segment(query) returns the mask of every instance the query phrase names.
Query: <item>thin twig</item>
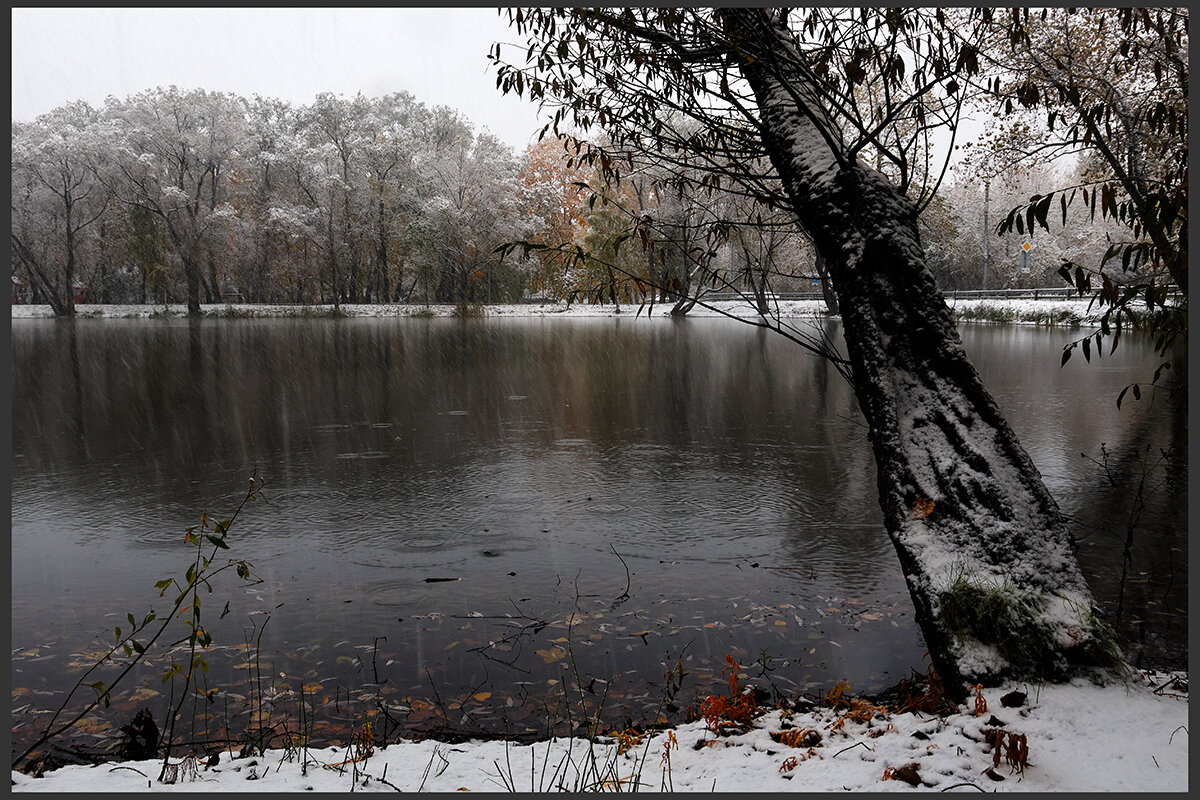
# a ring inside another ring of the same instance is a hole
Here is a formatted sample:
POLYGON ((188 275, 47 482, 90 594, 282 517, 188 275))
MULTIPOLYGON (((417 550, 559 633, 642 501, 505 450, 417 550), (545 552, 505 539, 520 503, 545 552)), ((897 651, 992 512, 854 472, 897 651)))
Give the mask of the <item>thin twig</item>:
POLYGON ((611 608, 614 608, 621 603, 629 599, 630 577, 630 571, 625 561, 615 549, 615 548, 610 542, 610 548, 621 562, 625 570, 627 581, 624 592, 613 601, 611 608))
POLYGON ((117 766, 109 769, 109 772, 125 769, 126 770, 130 770, 136 772, 144 777, 148 777, 146 774, 135 768, 127 766, 117 766))
POLYGON ((853 748, 858 746, 862 746, 866 749, 873 752, 873 750, 863 742, 859 741, 851 745, 840 750, 830 758, 835 758, 839 755, 853 748))

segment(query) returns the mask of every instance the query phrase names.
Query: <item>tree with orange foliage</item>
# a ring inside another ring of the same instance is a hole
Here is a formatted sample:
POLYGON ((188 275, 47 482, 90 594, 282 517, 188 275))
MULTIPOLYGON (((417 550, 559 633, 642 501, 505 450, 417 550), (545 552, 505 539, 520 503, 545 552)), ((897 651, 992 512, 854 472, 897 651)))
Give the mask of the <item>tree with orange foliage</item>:
POLYGON ((572 140, 547 138, 528 147, 524 154, 519 174, 525 209, 537 219, 534 234, 527 239, 531 243, 545 245, 548 249, 539 251, 527 289, 532 294, 559 300, 568 293, 566 278, 568 264, 563 252, 583 245, 589 229, 585 216, 587 194, 583 189, 593 177, 593 170, 572 159, 572 140))

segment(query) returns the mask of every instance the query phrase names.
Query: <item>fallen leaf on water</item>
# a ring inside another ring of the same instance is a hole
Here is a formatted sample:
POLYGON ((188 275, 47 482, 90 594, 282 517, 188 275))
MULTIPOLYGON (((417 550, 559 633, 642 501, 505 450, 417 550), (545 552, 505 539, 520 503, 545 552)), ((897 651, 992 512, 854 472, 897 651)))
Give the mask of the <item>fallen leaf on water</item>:
POLYGON ((314 693, 319 692, 324 689, 323 685, 319 683, 309 683, 302 685, 301 689, 307 693, 314 693))
POLYGON ((455 647, 460 643, 459 641, 455 641, 443 648, 444 651, 447 651, 455 647))
POLYGON ((136 690, 129 696, 128 700, 132 702, 142 702, 144 701, 160 695, 161 693, 155 690, 143 687, 136 690))
POLYGON ((545 663, 553 663, 563 658, 567 653, 561 648, 556 646, 548 650, 535 650, 536 654, 542 657, 545 663))
POLYGON ((492 696, 492 692, 484 691, 483 692, 479 692, 471 696, 477 701, 482 702, 486 700, 492 696))
POLYGON ((112 724, 95 717, 87 717, 80 720, 75 724, 74 728, 77 732, 85 734, 99 734, 108 731, 112 729, 112 724))

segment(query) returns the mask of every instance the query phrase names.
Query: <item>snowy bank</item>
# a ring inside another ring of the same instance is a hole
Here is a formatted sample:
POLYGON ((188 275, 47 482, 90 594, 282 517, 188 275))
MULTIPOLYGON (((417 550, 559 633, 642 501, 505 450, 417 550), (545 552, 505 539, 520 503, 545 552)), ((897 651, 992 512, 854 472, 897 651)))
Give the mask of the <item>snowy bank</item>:
POLYGON ((950 790, 957 791, 1187 791, 1189 742, 1186 676, 1150 672, 1102 687, 1078 680, 1068 685, 1010 685, 982 691, 988 709, 977 715, 972 707, 942 718, 918 713, 848 715, 846 708, 815 707, 803 712, 773 710, 757 718, 749 731, 716 737, 701 721, 647 734, 618 755, 619 744, 560 739, 525 745, 475 741, 457 744, 432 741, 402 741, 374 750, 356 762, 349 760, 359 752, 342 748, 267 752, 260 756, 241 757, 223 750, 212 767, 192 759, 172 759, 175 784, 157 783, 161 760, 64 767, 37 778, 13 772, 13 791, 204 791, 208 792, 319 791, 528 791, 641 790, 774 792, 950 790), (1017 769, 1005 757, 995 758, 988 731, 999 728, 1026 738, 1028 765, 1017 769), (1014 690, 1027 694, 1023 704, 1008 708, 1001 699, 1014 690), (777 740, 789 729, 805 740, 796 748, 777 740))
MULTIPOLYGON (((948 304, 959 319, 1038 324, 1082 324, 1096 321, 1099 315, 1095 309, 1088 311, 1089 300, 982 299, 960 300, 949 299, 948 304)), ((387 304, 343 304, 336 309, 328 305, 313 306, 258 304, 209 304, 201 306, 204 317, 220 318, 331 317, 453 317, 456 313, 455 305, 387 304)), ((648 305, 574 304, 548 303, 502 304, 471 307, 485 317, 668 317, 672 303, 648 305)), ((160 305, 88 304, 77 306, 77 314, 82 318, 171 318, 187 316, 184 304, 160 305)), ((723 300, 696 306, 688 313, 689 317, 731 317, 741 319, 759 319, 756 310, 748 302, 723 300)), ((771 312, 784 319, 826 317, 825 304, 819 300, 778 300, 772 306, 771 312)), ((12 319, 43 318, 54 316, 49 305, 12 306, 12 319)))

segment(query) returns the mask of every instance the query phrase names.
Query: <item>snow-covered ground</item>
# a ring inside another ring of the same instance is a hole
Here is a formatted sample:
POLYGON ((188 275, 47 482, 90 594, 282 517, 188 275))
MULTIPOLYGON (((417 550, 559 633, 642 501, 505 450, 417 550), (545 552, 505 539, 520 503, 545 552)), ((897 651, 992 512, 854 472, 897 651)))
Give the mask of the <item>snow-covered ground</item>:
MULTIPOLYGON (((983 300, 950 299, 948 304, 958 313, 967 317, 978 315, 984 308, 991 314, 986 318, 1015 322, 1043 323, 1048 319, 1093 321, 1098 315, 1095 311, 1088 313, 1088 300, 987 299, 983 300)), ((619 310, 611 304, 549 303, 541 304, 508 304, 482 306, 484 315, 490 317, 611 317, 668 316, 672 305, 660 303, 653 305, 622 304, 619 310)), ((319 316, 332 310, 332 306, 261 305, 239 304, 212 304, 201 306, 204 315, 216 317, 262 317, 319 316)), ((342 315, 355 317, 453 316, 456 311, 453 305, 356 304, 339 306, 342 315)), ((161 305, 115 305, 87 304, 76 307, 80 317, 132 318, 172 316, 183 317, 186 313, 186 305, 175 304, 165 307, 161 305)), ((695 317, 733 316, 740 318, 757 318, 751 304, 740 301, 716 301, 707 306, 696 305, 688 315, 695 317)), ((826 308, 821 300, 782 300, 777 302, 778 315, 784 319, 823 316, 826 308)), ((49 305, 12 306, 12 319, 54 316, 49 305)))
POLYGON ((1007 686, 982 691, 988 709, 976 716, 973 706, 943 718, 922 714, 876 714, 865 722, 839 718, 846 712, 824 707, 789 714, 776 709, 758 718, 749 732, 717 737, 701 721, 651 733, 619 756, 616 743, 590 745, 583 739, 545 741, 527 746, 480 740, 456 744, 428 740, 395 742, 353 762, 348 759, 362 754, 342 748, 287 752, 280 750, 243 758, 235 752, 222 751, 213 767, 185 758, 172 758, 175 784, 158 783, 161 760, 64 767, 37 778, 13 772, 13 791, 189 791, 221 792, 272 791, 532 791, 641 790, 773 792, 950 790, 955 791, 1187 791, 1189 742, 1186 676, 1150 673, 1102 687, 1080 680, 1067 685, 1007 686), (1018 773, 1003 757, 996 768, 985 730, 997 727, 1026 737, 1027 765, 1018 773), (801 748, 775 741, 770 734, 806 728, 817 731, 801 748), (1028 695, 1021 707, 1005 707, 1000 699, 1014 689, 1028 695))

